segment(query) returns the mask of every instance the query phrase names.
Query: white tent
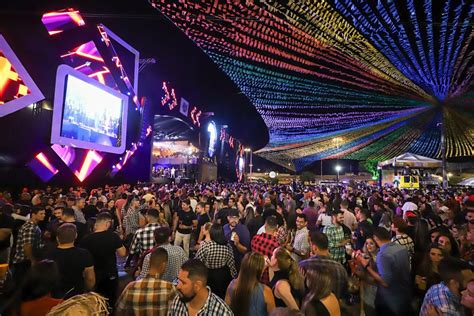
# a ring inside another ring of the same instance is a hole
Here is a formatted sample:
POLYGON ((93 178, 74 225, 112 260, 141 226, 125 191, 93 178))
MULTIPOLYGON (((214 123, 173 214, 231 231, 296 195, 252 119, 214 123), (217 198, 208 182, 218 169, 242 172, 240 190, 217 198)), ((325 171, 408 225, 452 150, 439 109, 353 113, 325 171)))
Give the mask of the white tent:
POLYGON ((464 180, 458 183, 458 185, 463 186, 467 186, 474 187, 474 177, 472 177, 470 178, 464 179, 464 180))
POLYGON ((423 168, 442 168, 442 161, 410 153, 405 153, 401 155, 388 160, 379 162, 378 165, 380 167, 402 167, 423 168))

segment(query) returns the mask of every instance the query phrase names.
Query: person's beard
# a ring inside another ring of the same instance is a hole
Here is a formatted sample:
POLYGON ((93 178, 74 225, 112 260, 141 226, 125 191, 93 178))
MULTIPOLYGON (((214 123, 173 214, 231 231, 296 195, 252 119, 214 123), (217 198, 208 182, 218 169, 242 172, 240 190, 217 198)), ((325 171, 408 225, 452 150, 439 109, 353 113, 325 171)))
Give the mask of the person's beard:
POLYGON ((187 303, 191 301, 195 298, 196 294, 195 292, 194 294, 190 296, 186 296, 181 292, 178 290, 178 294, 180 299, 183 303, 187 303))

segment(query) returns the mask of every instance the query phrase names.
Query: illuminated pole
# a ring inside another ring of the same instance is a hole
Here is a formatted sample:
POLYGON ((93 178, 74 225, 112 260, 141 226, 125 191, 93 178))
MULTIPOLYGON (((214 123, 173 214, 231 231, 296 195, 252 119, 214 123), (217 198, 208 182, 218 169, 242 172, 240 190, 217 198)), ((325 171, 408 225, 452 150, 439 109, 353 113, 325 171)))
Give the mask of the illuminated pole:
POLYGON ((341 166, 339 166, 339 157, 338 153, 339 145, 339 141, 342 139, 339 137, 337 137, 332 140, 336 142, 336 150, 337 148, 336 157, 336 162, 337 180, 337 185, 339 185, 339 171, 341 170, 341 166))
POLYGON ((443 178, 442 186, 445 191, 448 187, 447 168, 446 147, 446 141, 444 124, 442 123, 438 123, 437 126, 441 128, 441 144, 442 164, 442 180, 443 178))
POLYGON ((337 185, 339 185, 339 172, 341 171, 342 167, 340 165, 336 165, 335 170, 336 168, 337 174, 337 185))
POLYGON ((249 166, 250 170, 250 177, 252 177, 253 167, 253 152, 254 151, 250 150, 250 162, 249 166))
POLYGON ((320 170, 321 176, 321 181, 323 181, 323 160, 322 157, 320 161, 321 163, 320 168, 321 166, 320 170))
MULTIPOLYGON (((249 154, 250 152, 250 156, 249 171, 249 178, 252 177, 252 169, 253 165, 252 162, 253 156, 253 152, 251 148, 245 148, 244 151, 245 152, 247 153, 245 154, 249 154)), ((246 156, 247 159, 247 155, 246 156)))

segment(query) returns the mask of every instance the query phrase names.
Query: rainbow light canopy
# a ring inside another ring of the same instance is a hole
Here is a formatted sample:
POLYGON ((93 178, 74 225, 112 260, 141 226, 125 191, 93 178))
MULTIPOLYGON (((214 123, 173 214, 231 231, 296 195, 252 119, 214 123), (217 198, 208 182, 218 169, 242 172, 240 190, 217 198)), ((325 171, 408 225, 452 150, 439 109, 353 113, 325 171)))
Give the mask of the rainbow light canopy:
POLYGON ((343 158, 361 160, 384 160, 408 152, 436 158, 441 156, 441 136, 443 128, 446 136, 448 157, 474 156, 473 35, 474 2, 462 0, 378 0, 368 1, 346 0, 291 1, 261 0, 202 0, 190 1, 150 0, 151 5, 169 18, 199 46, 240 88, 264 118, 270 133, 270 143, 256 154, 285 167, 290 165, 298 171, 320 159, 343 158))

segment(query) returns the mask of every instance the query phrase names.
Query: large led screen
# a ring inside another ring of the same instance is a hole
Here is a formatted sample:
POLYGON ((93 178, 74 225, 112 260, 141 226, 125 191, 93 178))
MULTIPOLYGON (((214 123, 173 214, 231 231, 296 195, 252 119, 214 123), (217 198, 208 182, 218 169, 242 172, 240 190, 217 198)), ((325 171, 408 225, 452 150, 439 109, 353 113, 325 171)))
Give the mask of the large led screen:
POLYGON ((87 149, 93 149, 106 152, 121 154, 125 151, 128 97, 113 89, 104 85, 97 81, 66 65, 62 65, 58 67, 54 105, 53 122, 51 143, 87 149))

